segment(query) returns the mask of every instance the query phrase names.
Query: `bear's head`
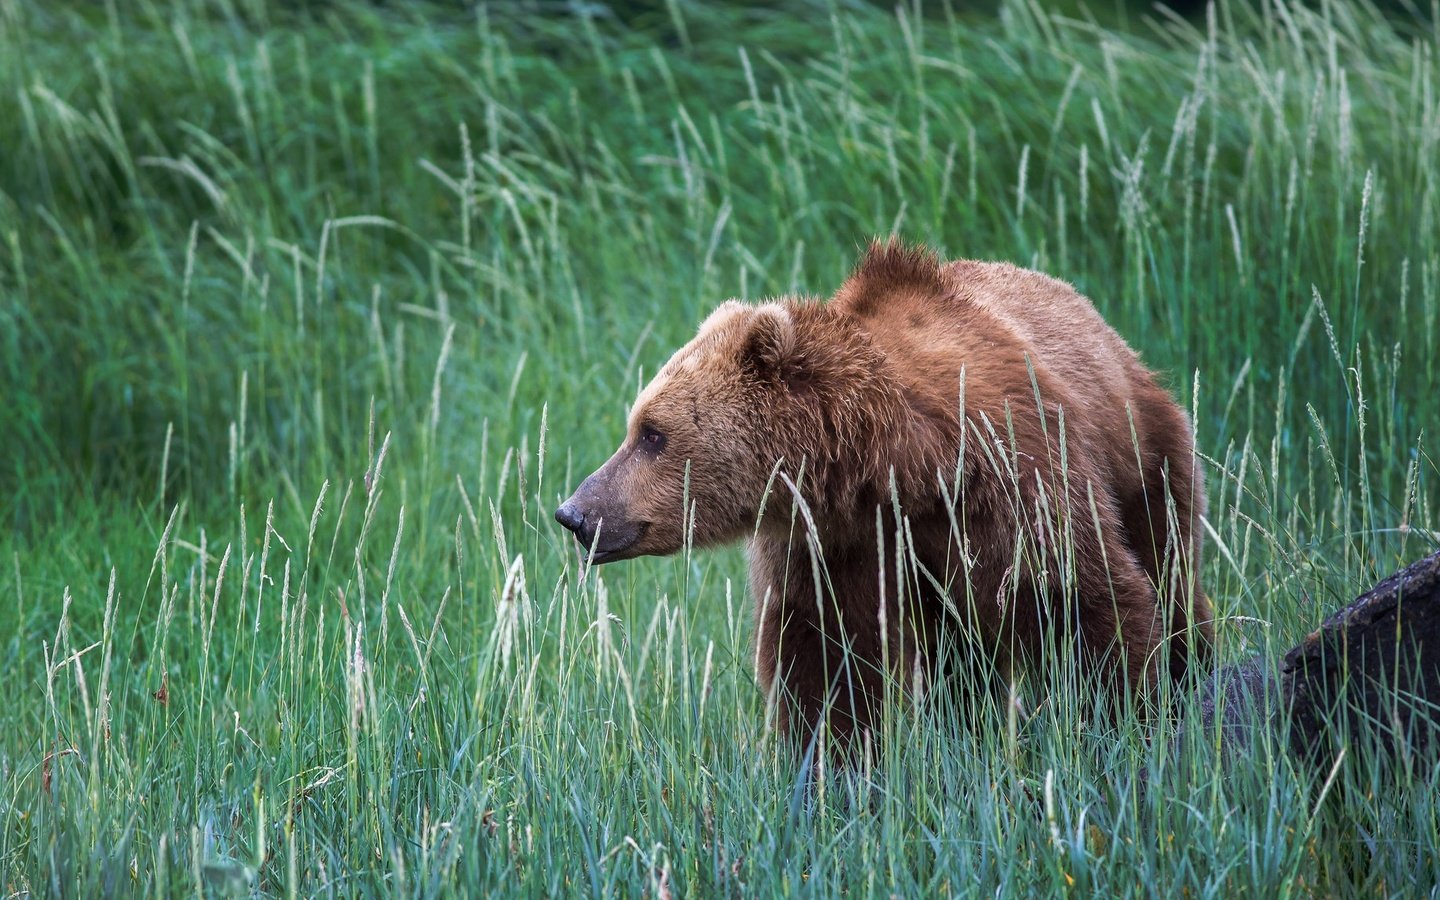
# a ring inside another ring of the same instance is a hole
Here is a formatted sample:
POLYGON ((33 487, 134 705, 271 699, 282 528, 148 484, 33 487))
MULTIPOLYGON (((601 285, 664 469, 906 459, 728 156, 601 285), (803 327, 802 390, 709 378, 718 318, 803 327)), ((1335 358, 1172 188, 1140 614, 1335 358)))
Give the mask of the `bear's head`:
POLYGON ((673 553, 685 546, 687 523, 693 510, 692 545, 711 546, 736 539, 753 527, 793 420, 778 410, 802 376, 803 355, 796 350, 796 328, 790 307, 774 302, 753 306, 727 300, 704 321, 695 338, 679 350, 639 394, 630 413, 625 440, 609 460, 583 482, 556 512, 556 519, 574 534, 594 563, 673 553))

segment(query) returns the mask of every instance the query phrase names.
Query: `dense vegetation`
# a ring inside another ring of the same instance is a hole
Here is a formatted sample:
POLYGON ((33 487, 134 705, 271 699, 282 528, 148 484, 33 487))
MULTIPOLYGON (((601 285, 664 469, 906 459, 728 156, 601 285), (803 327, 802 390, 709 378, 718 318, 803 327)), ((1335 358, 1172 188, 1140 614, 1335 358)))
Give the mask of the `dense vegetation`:
POLYGON ((1159 11, 1120 30, 1018 1, 975 19, 841 4, 720 12, 669 2, 638 31, 583 4, 531 14, 337 2, 309 10, 261 0, 51 6, 0 0, 0 507, 10 587, 0 601, 0 884, 9 892, 432 893, 460 885, 541 893, 985 892, 1252 893, 1433 890, 1440 877, 1440 773, 1388 770, 1355 753, 1332 772, 1306 772, 1268 743, 1228 768, 1202 732, 1171 754, 1168 722, 1110 728, 1037 684, 1032 716, 983 715, 962 730, 942 705, 895 718, 880 768, 828 773, 811 791, 770 733, 751 672, 743 564, 737 551, 627 563, 585 577, 549 510, 614 446, 635 387, 724 297, 833 290, 868 237, 895 232, 953 255, 1014 260, 1075 282, 1193 409, 1212 499, 1204 580, 1224 617, 1225 659, 1282 649, 1378 577, 1440 544, 1440 485, 1430 432, 1440 388, 1440 31, 1356 4, 1222 3, 1192 22, 1159 11))

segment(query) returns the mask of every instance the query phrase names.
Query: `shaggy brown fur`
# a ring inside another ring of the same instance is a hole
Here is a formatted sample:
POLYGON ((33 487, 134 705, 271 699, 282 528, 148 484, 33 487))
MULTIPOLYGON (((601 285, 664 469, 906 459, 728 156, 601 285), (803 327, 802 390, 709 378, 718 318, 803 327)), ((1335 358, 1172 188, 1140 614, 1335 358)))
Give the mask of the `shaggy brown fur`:
POLYGON ((877 242, 828 304, 794 299, 751 307, 731 300, 716 310, 637 397, 624 445, 557 513, 598 561, 676 552, 684 545, 687 511, 693 516, 693 543, 702 547, 749 536, 751 588, 756 603, 758 675, 784 703, 781 728, 803 735, 826 719, 841 740, 870 725, 886 677, 906 687, 931 676, 942 640, 980 648, 1004 678, 1017 658, 1045 665, 1047 634, 1075 644, 1088 671, 1117 690, 1148 691, 1161 664, 1177 677, 1206 654, 1213 635, 1210 605, 1194 582, 1205 497, 1187 418, 1126 344, 1070 285, 1005 264, 958 261, 941 265, 932 253, 877 242))

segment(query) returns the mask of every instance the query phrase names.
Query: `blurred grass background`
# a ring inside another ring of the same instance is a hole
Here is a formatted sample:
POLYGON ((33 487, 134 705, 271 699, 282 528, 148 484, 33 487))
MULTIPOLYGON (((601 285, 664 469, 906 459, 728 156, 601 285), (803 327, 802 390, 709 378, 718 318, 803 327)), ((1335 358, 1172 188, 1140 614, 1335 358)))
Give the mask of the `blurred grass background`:
MULTIPOLYGON (((750 671, 743 564, 737 552, 629 563, 584 582, 549 510, 614 447, 633 391, 724 297, 832 291, 871 235, 896 233, 954 256, 1013 260, 1074 282, 1193 409, 1212 490, 1206 585, 1227 617, 1228 657, 1286 646, 1362 588, 1439 544, 1434 450, 1440 298, 1440 118, 1436 10, 1329 2, 1090 12, 1009 0, 984 13, 840 3, 503 6, 230 2, 47 5, 0 0, 0 488, 11 588, 0 605, 1 674, 15 701, 0 710, 0 873, 8 892, 430 893, 458 885, 550 892, 1107 890, 1405 892, 1437 882, 1436 773, 1412 772, 1401 788, 1350 791, 1339 813, 1313 805, 1318 785, 1275 754, 1223 779, 1200 739, 1192 777, 1165 791, 1143 789, 1141 768, 1165 769, 1163 741, 1101 732, 1051 705, 1017 734, 1001 720, 963 737, 924 715, 897 726, 883 779, 839 774, 817 799, 792 790, 797 771, 768 735, 750 671)), ((1343 777, 1373 788, 1384 774, 1361 765, 1343 777)))

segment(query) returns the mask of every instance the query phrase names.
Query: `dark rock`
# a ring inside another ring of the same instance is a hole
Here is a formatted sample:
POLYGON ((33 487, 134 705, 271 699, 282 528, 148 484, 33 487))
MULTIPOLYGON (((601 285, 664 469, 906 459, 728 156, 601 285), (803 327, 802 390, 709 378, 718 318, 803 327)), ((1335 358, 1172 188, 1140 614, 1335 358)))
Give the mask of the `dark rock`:
POLYGON ((1332 617, 1285 656, 1280 675, 1289 710, 1291 750, 1321 767, 1327 765, 1342 748, 1358 740, 1377 742, 1388 753, 1425 753, 1436 748, 1440 729, 1440 556, 1438 552, 1394 574, 1332 617))
POLYGON ((1271 667, 1262 660, 1255 658, 1245 662, 1224 667, 1204 686, 1200 702, 1201 728, 1206 735, 1213 735, 1218 724, 1222 759, 1227 765, 1239 757, 1248 755, 1260 732, 1274 727, 1280 692, 1271 667))
MULTIPOLYGON (((1366 752, 1375 747, 1388 756, 1410 757, 1440 751, 1440 553, 1436 553, 1391 576, 1332 616, 1284 657, 1277 673, 1273 664, 1259 658, 1221 668, 1206 684, 1200 701, 1201 727, 1208 736, 1218 731, 1222 765, 1249 755, 1258 737, 1268 730, 1300 761, 1328 770, 1344 747, 1366 752)), ((1172 745, 1179 751, 1183 734, 1177 734, 1172 745)))

